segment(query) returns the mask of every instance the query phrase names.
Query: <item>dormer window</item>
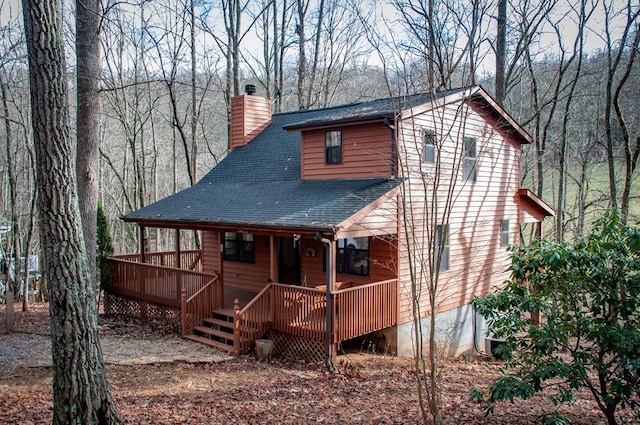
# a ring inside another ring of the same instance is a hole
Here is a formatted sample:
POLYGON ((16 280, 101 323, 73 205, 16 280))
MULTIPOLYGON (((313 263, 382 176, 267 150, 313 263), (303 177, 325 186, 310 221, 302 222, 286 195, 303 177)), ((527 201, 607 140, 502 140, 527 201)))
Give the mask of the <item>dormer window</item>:
POLYGON ((342 131, 329 131, 325 133, 325 165, 342 164, 342 131))

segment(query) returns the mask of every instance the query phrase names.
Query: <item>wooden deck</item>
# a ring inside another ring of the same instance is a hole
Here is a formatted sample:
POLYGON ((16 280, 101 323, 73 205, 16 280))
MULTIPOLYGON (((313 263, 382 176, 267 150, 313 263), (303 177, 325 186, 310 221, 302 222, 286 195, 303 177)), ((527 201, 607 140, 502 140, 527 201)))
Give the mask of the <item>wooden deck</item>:
MULTIPOLYGON (((106 292, 142 302, 172 307, 180 311, 182 335, 202 342, 213 341, 209 344, 220 348, 225 347, 236 354, 244 354, 252 349, 256 339, 263 337, 270 330, 309 340, 324 342, 327 336, 327 294, 323 287, 312 288, 276 283, 267 284, 257 295, 237 288, 224 287, 221 277, 197 271, 151 263, 180 264, 184 267, 192 267, 200 263, 196 254, 188 252, 185 259, 176 260, 175 254, 169 253, 145 254, 145 263, 139 262, 140 256, 129 256, 110 259, 113 270, 113 281, 104 288, 106 292), (239 301, 233 305, 231 299, 239 301)), ((397 325, 398 316, 398 285, 396 279, 355 286, 347 285, 335 285, 339 289, 331 293, 333 328, 330 335, 332 344, 397 325)))

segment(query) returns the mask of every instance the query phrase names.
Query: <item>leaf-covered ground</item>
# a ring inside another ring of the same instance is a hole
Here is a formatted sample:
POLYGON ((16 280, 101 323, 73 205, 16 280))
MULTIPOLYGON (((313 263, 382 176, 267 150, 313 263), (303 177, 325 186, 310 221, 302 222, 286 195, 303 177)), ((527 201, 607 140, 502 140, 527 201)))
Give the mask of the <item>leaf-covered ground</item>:
MULTIPOLYGON (((414 424, 422 422, 419 406, 415 371, 410 360, 356 351, 339 357, 336 374, 328 374, 322 366, 278 360, 267 362, 244 356, 221 364, 205 363, 195 364, 179 363, 124 366, 107 365, 108 376, 120 411, 126 422, 133 424, 293 424, 317 423, 338 424, 414 424)), ((485 417, 482 405, 469 401, 469 391, 474 386, 485 387, 499 372, 500 363, 483 359, 449 359, 443 366, 442 393, 442 416, 446 424, 523 424, 540 423, 539 417, 543 410, 553 410, 553 406, 542 397, 498 405, 492 415, 485 417)), ((0 424, 44 424, 51 422, 51 369, 43 367, 33 368, 19 367, 0 374, 0 424)), ((559 410, 575 424, 605 424, 596 406, 585 394, 580 394, 576 402, 559 410)), ((20 333, 41 331, 47 326, 46 308, 39 313, 17 313, 16 323, 20 333)), ((619 423, 637 423, 637 418, 630 412, 624 412, 619 423)), ((0 333, 4 331, 4 315, 0 313, 0 333)), ((128 332, 149 332, 144 329, 136 330, 127 325, 128 332)))

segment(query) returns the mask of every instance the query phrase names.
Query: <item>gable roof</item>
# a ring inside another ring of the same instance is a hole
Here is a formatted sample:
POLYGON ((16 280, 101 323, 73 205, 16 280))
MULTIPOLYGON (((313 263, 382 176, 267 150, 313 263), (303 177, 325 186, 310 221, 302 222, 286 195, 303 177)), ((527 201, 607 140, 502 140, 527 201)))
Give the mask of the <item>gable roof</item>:
MULTIPOLYGON (((246 146, 236 148, 195 185, 122 217, 126 221, 161 227, 178 226, 239 226, 259 228, 278 228, 335 231, 336 226, 377 199, 399 186, 402 180, 393 178, 322 180, 301 180, 301 134, 298 129, 388 118, 392 120, 401 112, 436 101, 458 100, 468 97, 475 101, 479 101, 495 115, 503 118, 509 124, 515 123, 480 86, 461 88, 441 92, 382 99, 328 108, 277 114, 273 115, 271 123, 246 146)), ((510 127, 523 143, 527 143, 528 134, 516 124, 510 127)))
POLYGON ((193 225, 239 226, 318 230, 332 230, 341 222, 399 185, 402 180, 385 178, 336 180, 301 180, 300 157, 300 132, 285 132, 284 127, 291 123, 307 119, 312 119, 327 113, 325 109, 273 115, 271 124, 247 145, 235 149, 195 185, 122 217, 126 221, 156 226, 193 225))

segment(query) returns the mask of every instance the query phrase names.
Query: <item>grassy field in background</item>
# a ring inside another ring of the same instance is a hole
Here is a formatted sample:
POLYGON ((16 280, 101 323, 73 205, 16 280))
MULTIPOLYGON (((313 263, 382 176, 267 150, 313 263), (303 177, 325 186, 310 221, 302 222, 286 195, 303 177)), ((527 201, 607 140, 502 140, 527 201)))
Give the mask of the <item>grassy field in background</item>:
MULTIPOLYGON (((585 183, 586 201, 585 230, 589 228, 592 222, 599 218, 610 205, 610 197, 608 167, 606 162, 588 165, 585 183)), ((565 228, 567 239, 573 237, 579 214, 579 187, 582 169, 578 166, 570 166, 567 187, 567 196, 565 216, 566 223, 565 228)), ((545 174, 544 191, 542 197, 544 201, 555 209, 557 204, 559 180, 559 171, 555 169, 548 169, 545 174)), ((634 225, 639 225, 640 219, 640 193, 638 193, 640 170, 637 169, 634 175, 635 180, 632 186, 629 218, 628 223, 634 225)), ((620 199, 624 186, 624 167, 620 163, 617 170, 618 182, 618 199, 620 199)), ((554 220, 546 218, 544 226, 544 234, 549 236, 554 234, 554 220)), ((531 179, 525 179, 524 186, 535 192, 536 188, 531 179)))

